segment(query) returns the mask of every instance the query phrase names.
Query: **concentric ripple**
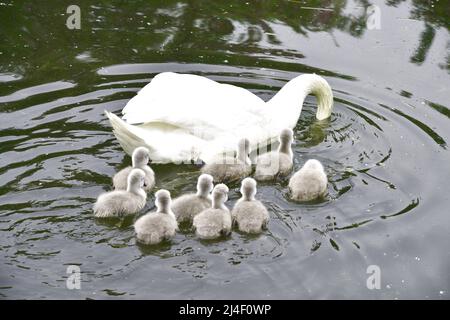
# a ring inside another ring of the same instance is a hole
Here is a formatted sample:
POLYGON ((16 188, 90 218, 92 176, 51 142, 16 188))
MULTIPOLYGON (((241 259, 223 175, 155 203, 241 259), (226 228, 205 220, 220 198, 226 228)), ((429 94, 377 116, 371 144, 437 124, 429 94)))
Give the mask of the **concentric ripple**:
MULTIPOLYGON (((292 203, 287 196, 287 180, 259 186, 259 196, 269 209, 271 217, 269 231, 259 236, 249 236, 234 232, 229 239, 210 242, 198 241, 188 229, 170 242, 153 248, 136 244, 132 227, 133 219, 102 221, 93 219, 91 208, 97 195, 111 188, 110 176, 130 162, 118 145, 103 114, 103 109, 118 112, 132 95, 159 71, 170 70, 201 74, 219 81, 243 86, 265 99, 270 98, 282 85, 297 74, 278 70, 186 64, 147 64, 104 67, 97 70, 102 80, 89 92, 70 92, 74 86, 61 87, 61 82, 20 90, 3 97, 10 100, 2 116, 8 120, 2 123, 1 137, 2 141, 0 207, 3 238, 1 250, 5 266, 3 275, 13 274, 27 282, 18 284, 10 278, 15 295, 28 295, 18 289, 36 282, 28 275, 37 272, 43 296, 52 296, 55 289, 64 285, 64 265, 77 264, 85 271, 85 289, 81 294, 89 297, 127 295, 162 297, 166 289, 153 293, 144 293, 140 278, 145 276, 149 286, 158 286, 165 279, 164 287, 169 291, 184 282, 189 286, 181 293, 193 297, 203 296, 206 291, 195 285, 195 279, 207 287, 219 282, 225 287, 241 287, 245 279, 257 278, 268 283, 262 286, 261 296, 269 296, 287 285, 290 277, 296 278, 296 265, 310 265, 312 257, 333 259, 354 256, 363 259, 370 254, 365 236, 352 230, 362 230, 370 234, 373 228, 393 231, 391 222, 408 223, 408 216, 423 214, 421 208, 425 190, 420 184, 411 183, 415 168, 402 165, 411 161, 403 146, 409 139, 428 152, 446 152, 446 141, 429 126, 389 104, 393 96, 387 96, 383 104, 353 96, 344 90, 355 89, 355 83, 339 77, 328 77, 335 91, 335 107, 331 119, 319 122, 315 118, 315 98, 308 97, 295 130, 295 168, 299 169, 307 159, 316 158, 324 163, 330 182, 327 196, 324 200, 303 204, 292 203), (28 93, 53 96, 49 101, 27 105, 28 93), (12 97, 20 98, 14 106, 12 97), (45 91, 36 92, 39 87, 45 91)), ((195 166, 154 165, 158 188, 167 188, 175 196, 194 190, 198 172, 195 166)), ((230 207, 239 197, 239 185, 230 185, 230 207)), ((418 167, 426 162, 424 151, 411 162, 418 167)), ((430 180, 439 180, 439 172, 429 172, 430 180)), ((152 196, 146 209, 154 209, 152 196)), ((3 289, 3 295, 8 296, 9 289, 3 289)))

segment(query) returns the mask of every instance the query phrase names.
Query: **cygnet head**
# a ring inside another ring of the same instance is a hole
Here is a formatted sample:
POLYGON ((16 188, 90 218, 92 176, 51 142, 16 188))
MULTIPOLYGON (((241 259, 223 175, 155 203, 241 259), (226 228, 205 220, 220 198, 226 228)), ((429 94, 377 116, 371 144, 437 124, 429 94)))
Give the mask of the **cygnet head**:
POLYGON ((291 145, 293 141, 293 131, 289 128, 285 128, 287 129, 283 129, 280 134, 279 139, 280 144, 279 151, 285 153, 290 154, 292 153, 291 149, 291 145))
POLYGON ((213 200, 212 207, 216 209, 222 208, 224 207, 224 203, 227 202, 229 189, 228 188, 225 184, 218 184, 214 187, 213 191, 212 196, 213 194, 213 200))
POLYGON ((164 189, 161 189, 155 193, 155 197, 156 197, 155 203, 157 208, 157 212, 168 213, 169 213, 171 204, 171 199, 170 192, 164 189))
POLYGON ((132 156, 132 166, 135 168, 141 168, 147 165, 150 159, 149 152, 147 148, 143 147, 138 147, 133 151, 132 156))
POLYGON ((214 186, 213 183, 213 178, 211 175, 207 174, 203 174, 199 176, 197 184, 197 195, 203 197, 208 197, 211 192, 212 191, 214 186))
POLYGON ((323 165, 318 160, 314 159, 309 159, 311 160, 306 161, 302 168, 303 169, 313 170, 317 170, 324 171, 323 165))
POLYGON ((237 158, 243 162, 247 163, 245 164, 250 164, 249 153, 250 155, 250 141, 246 138, 244 138, 239 141, 238 146, 237 158))
POLYGON ((242 196, 245 200, 250 201, 254 200, 257 190, 256 185, 257 187, 257 185, 256 181, 252 178, 248 177, 243 180, 242 179, 240 191, 242 195, 242 196))
POLYGON ((130 192, 137 193, 144 185, 145 172, 143 170, 139 169, 134 169, 130 171, 130 172, 127 179, 127 191, 130 192))
POLYGON ((286 128, 281 131, 279 138, 280 143, 283 143, 288 144, 292 143, 293 139, 293 130, 289 128, 286 128))

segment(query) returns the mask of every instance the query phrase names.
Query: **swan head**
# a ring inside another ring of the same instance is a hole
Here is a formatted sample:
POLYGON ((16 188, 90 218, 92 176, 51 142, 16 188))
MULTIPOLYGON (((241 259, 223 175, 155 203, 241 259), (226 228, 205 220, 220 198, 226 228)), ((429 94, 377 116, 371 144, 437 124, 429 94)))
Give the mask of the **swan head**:
POLYGON ((249 158, 250 150, 250 141, 246 138, 244 138, 239 141, 238 146, 237 158, 243 162, 244 162, 249 165, 251 163, 249 158))
POLYGON ((291 147, 293 140, 293 130, 289 128, 287 128, 282 130, 279 136, 279 141, 280 143, 278 151, 289 155, 292 160, 293 155, 291 147))
POLYGON ((322 166, 321 162, 315 159, 311 159, 307 161, 306 161, 302 168, 302 169, 309 170, 317 170, 324 171, 323 164, 322 166))
POLYGON ((224 207, 224 203, 228 200, 228 196, 229 188, 224 184, 217 184, 214 188, 212 193, 213 197, 213 208, 222 208, 224 207))
POLYGON ((171 197, 170 192, 164 189, 161 189, 155 193, 155 197, 156 197, 155 203, 157 208, 157 212, 161 212, 168 213, 171 205, 171 197))
POLYGON ((323 120, 329 118, 332 112, 333 104, 333 94, 330 86, 326 80, 320 76, 315 74, 302 74, 292 79, 287 83, 283 87, 274 97, 268 101, 269 107, 268 109, 272 122, 277 123, 276 129, 284 127, 288 124, 292 127, 297 123, 302 109, 303 103, 307 95, 312 94, 316 96, 318 106, 316 114, 316 118, 319 120, 323 120))
POLYGON ((139 169, 133 169, 129 174, 127 180, 127 191, 129 192, 138 193, 141 189, 143 192, 142 188, 144 185, 145 172, 143 170, 139 169))
POLYGON ((211 192, 212 191, 214 186, 213 183, 213 178, 211 175, 207 174, 203 174, 199 176, 197 184, 197 195, 203 197, 208 197, 211 192))
POLYGON ((248 177, 243 180, 242 179, 240 191, 244 199, 249 201, 254 200, 257 190, 257 184, 255 180, 252 178, 248 177))
POLYGON ((132 166, 135 168, 141 168, 147 165, 150 160, 149 150, 147 148, 143 147, 138 147, 133 151, 132 156, 132 166))
POLYGON ((333 107, 333 94, 330 86, 326 80, 320 76, 315 74, 308 75, 310 80, 309 87, 310 92, 316 96, 318 106, 316 114, 316 119, 320 121, 329 118, 331 115, 333 107))
POLYGON ((293 130, 289 128, 286 128, 281 131, 279 138, 279 142, 282 144, 288 145, 292 143, 293 139, 293 130))

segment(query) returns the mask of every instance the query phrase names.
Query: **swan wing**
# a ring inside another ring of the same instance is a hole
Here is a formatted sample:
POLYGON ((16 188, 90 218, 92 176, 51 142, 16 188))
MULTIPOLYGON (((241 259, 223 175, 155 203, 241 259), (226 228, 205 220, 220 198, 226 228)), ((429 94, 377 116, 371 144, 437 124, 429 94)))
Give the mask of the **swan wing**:
POLYGON ((254 125, 261 126, 267 117, 263 116, 265 105, 263 100, 247 90, 233 85, 219 83, 202 76, 169 72, 165 72, 156 76, 129 101, 122 111, 124 120, 129 124, 142 124, 151 126, 153 122, 164 123, 187 130, 201 136, 207 140, 212 139, 221 134, 254 125))

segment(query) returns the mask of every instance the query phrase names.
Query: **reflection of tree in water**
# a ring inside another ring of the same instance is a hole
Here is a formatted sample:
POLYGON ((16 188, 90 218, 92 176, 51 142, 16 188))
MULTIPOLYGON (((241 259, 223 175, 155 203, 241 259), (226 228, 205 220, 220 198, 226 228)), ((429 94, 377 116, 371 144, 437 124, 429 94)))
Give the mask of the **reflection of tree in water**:
MULTIPOLYGON (((356 37, 361 36, 364 31, 366 19, 365 10, 361 9, 358 15, 344 13, 347 0, 330 1, 332 0, 304 1, 243 1, 239 0, 227 1, 225 5, 217 1, 189 1, 183 4, 183 13, 176 18, 172 19, 170 25, 164 25, 164 17, 157 18, 155 22, 161 29, 175 36, 170 38, 170 47, 192 47, 221 50, 225 46, 240 51, 254 52, 262 45, 267 44, 276 46, 280 44, 272 27, 272 23, 288 26, 297 33, 307 36, 307 31, 321 31, 330 32, 336 29, 347 32, 356 37), (174 27, 178 30, 173 34, 174 27)), ((361 8, 368 6, 365 0, 361 0, 361 8)))
MULTIPOLYGON (((251 52, 269 51, 274 47, 281 44, 272 28, 273 24, 288 26, 298 33, 307 36, 308 31, 320 31, 331 32, 336 29, 358 37, 364 32, 366 16, 363 9, 355 15, 344 11, 348 0, 314 0, 310 1, 296 0, 264 0, 258 1, 232 0, 228 1, 194 0, 175 1, 163 0, 124 2, 115 3, 110 1, 100 0, 93 5, 81 4, 82 28, 78 31, 70 31, 65 28, 65 11, 66 7, 62 4, 58 6, 44 2, 35 3, 17 2, 0 13, 0 17, 5 22, 0 31, 5 38, 6 52, 15 50, 24 51, 25 57, 29 53, 34 60, 35 55, 23 50, 23 45, 36 50, 47 49, 50 44, 55 50, 48 54, 55 55, 59 52, 61 56, 54 59, 65 59, 62 52, 72 43, 76 43, 88 50, 103 51, 100 55, 103 61, 116 52, 133 48, 140 53, 161 50, 204 49, 210 51, 222 51, 251 52), (324 8, 329 10, 309 10, 301 7, 324 8)), ((367 6, 366 0, 357 0, 361 7, 367 6)))
MULTIPOLYGON (((366 8, 371 4, 371 0, 355 0, 351 2, 344 0, 247 0, 214 1, 208 0, 164 0, 117 2, 98 0, 95 5, 81 4, 82 29, 77 31, 68 30, 65 26, 65 4, 56 5, 46 2, 15 2, 10 6, 5 6, 0 12, 2 27, 0 31, 3 65, 11 65, 18 69, 36 69, 50 74, 54 71, 78 63, 73 57, 97 57, 98 65, 106 65, 111 63, 173 60, 182 61, 197 61, 203 55, 206 63, 222 62, 229 53, 241 54, 238 59, 245 59, 253 54, 264 54, 303 57, 297 50, 290 50, 281 44, 278 28, 286 27, 306 37, 313 32, 331 32, 338 30, 356 37, 362 36, 366 28, 366 8)), ((448 27, 448 1, 437 1, 432 8, 426 0, 412 0, 411 18, 424 20, 427 26, 421 36, 421 43, 411 59, 415 63, 423 63, 434 37, 436 27, 448 27)), ((406 0, 386 0, 388 4, 394 6, 406 0)))
MULTIPOLYGON (((423 63, 432 44, 436 33, 436 29, 443 28, 450 30, 450 6, 448 0, 412 0, 413 8, 410 13, 410 18, 417 20, 424 21, 425 27, 420 36, 420 42, 413 55, 411 56, 410 61, 419 65, 423 63)), ((400 3, 406 0, 386 0, 387 5, 396 6, 400 3)), ((450 54, 448 54, 446 60, 446 68, 450 70, 450 54)))

